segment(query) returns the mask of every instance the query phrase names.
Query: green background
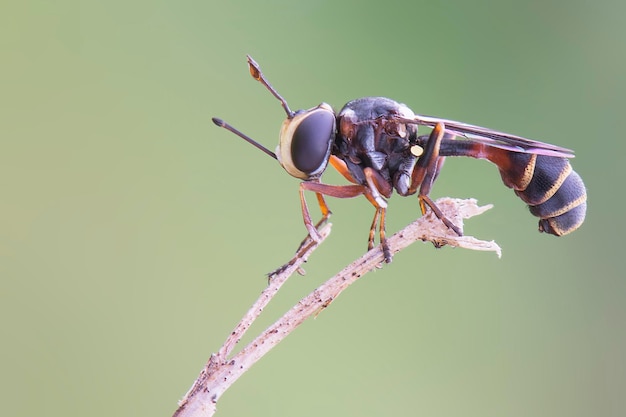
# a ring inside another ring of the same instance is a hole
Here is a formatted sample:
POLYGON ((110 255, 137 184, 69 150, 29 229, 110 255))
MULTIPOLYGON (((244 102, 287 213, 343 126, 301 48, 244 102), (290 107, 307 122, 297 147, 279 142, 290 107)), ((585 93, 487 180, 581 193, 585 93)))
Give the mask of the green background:
MULTIPOLYGON (((380 94, 406 103, 416 112, 479 124, 576 149, 573 165, 589 187, 588 220, 578 232, 560 239, 536 233, 536 220, 501 181, 495 167, 470 158, 448 160, 431 196, 473 197, 496 208, 466 224, 466 233, 501 244, 504 256, 417 244, 395 257, 394 262, 356 283, 315 320, 308 321, 247 373, 218 402, 218 416, 302 416, 621 416, 626 414, 626 285, 624 277, 624 111, 626 107, 626 3, 617 1, 393 1, 379 2, 302 1, 42 1, 8 2, 0 6, 0 316, 2 339, 0 362, 0 414, 8 416, 169 416, 200 370, 266 284, 264 274, 287 260, 305 234, 297 194, 298 184, 271 159, 210 122, 218 115, 273 149, 284 114, 277 101, 249 76, 244 57, 250 53, 293 108, 309 108, 324 100, 338 109, 351 98, 380 94)), ((342 201, 331 199, 333 234, 308 262, 306 278, 293 277, 251 332, 259 332, 287 308, 364 251, 373 209, 364 198, 342 201)), ((390 202, 388 232, 394 232, 419 215, 416 199, 395 197, 390 202)), ((337 174, 328 172, 326 182, 344 183, 337 174)))

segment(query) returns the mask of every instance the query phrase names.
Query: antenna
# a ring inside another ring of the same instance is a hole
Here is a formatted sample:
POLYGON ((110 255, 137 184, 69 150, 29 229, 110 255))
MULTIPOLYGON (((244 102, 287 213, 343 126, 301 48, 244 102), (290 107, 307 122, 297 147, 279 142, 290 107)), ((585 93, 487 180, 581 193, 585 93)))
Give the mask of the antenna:
POLYGON ((236 129, 229 124, 225 122, 221 119, 214 117, 213 116, 212 121, 218 126, 224 128, 229 131, 235 134, 265 153, 271 157, 277 160, 277 157, 275 153, 271 151, 261 144, 257 142, 248 136, 236 129))
POLYGON ((259 64, 255 62, 251 56, 247 55, 250 73, 252 77, 263 84, 281 103, 287 115, 288 119, 293 119, 294 113, 289 107, 286 101, 273 87, 265 78, 260 68, 259 64))

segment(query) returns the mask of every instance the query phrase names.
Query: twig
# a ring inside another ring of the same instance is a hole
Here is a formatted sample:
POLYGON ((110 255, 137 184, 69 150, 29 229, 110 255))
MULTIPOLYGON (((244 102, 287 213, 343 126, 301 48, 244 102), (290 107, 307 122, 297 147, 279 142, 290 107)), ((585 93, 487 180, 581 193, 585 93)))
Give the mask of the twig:
MULTIPOLYGON (((289 276, 299 269, 301 265, 307 258, 330 233, 330 225, 322 229, 322 240, 315 242, 306 239, 295 257, 272 278, 269 285, 228 338, 218 353, 213 354, 192 387, 179 403, 179 407, 174 416, 187 417, 212 416, 216 410, 216 403, 224 392, 248 369, 306 319, 321 312, 345 289, 366 273, 380 266, 385 258, 379 247, 373 249, 362 256, 301 300, 265 331, 229 360, 228 357, 234 346, 289 276)), ((494 251, 500 256, 502 251, 496 243, 482 241, 469 236, 460 237, 446 227, 442 222, 429 212, 388 239, 388 244, 394 254, 418 240, 429 241, 438 247, 446 245, 462 247, 468 249, 494 251)), ((435 202, 446 217, 463 231, 463 220, 481 214, 493 206, 478 207, 474 199, 464 200, 443 198, 435 202)))
POLYGON ((293 273, 301 271, 301 265, 308 260, 309 255, 330 235, 331 224, 327 223, 319 231, 322 238, 317 242, 308 237, 303 241, 299 249, 295 255, 288 263, 274 271, 269 273, 268 286, 264 289, 259 297, 229 336, 215 357, 218 362, 225 362, 236 344, 238 343, 245 333, 262 312, 265 307, 277 293, 282 286, 293 273))

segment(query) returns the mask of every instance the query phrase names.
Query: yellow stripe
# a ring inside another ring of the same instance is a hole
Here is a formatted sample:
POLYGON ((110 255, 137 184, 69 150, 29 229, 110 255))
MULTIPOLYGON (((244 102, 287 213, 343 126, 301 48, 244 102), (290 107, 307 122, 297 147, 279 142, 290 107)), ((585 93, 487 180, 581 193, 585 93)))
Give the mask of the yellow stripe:
POLYGON ((561 215, 565 213, 586 202, 586 193, 574 200, 569 203, 561 208, 540 218, 544 219, 550 219, 561 215))

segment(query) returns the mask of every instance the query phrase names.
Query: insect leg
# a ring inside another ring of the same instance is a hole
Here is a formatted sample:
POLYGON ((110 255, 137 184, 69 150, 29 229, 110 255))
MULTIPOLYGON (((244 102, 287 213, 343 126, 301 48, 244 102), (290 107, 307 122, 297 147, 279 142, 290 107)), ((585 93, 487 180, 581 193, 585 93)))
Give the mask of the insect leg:
POLYGON ((422 214, 426 214, 426 206, 428 206, 439 219, 449 228, 454 231, 457 235, 462 236, 462 231, 448 219, 445 216, 428 195, 437 176, 444 162, 444 157, 439 157, 439 151, 441 143, 445 135, 445 127, 443 123, 437 123, 431 132, 425 147, 423 153, 418 160, 413 171, 411 185, 409 188, 409 194, 415 193, 419 186, 419 191, 418 196, 420 207, 422 214))
POLYGON ((350 172, 345 162, 336 156, 332 154, 329 159, 329 163, 346 179, 351 183, 358 184, 358 181, 356 181, 350 172))
MULTIPOLYGON (((332 213, 329 209, 327 204, 323 195, 327 195, 340 198, 346 198, 355 197, 364 194, 366 186, 356 185, 338 186, 320 183, 319 180, 304 181, 300 184, 299 191, 300 198, 304 223, 311 239, 316 242, 320 242, 321 238, 318 228, 326 222, 332 213), (315 192, 318 203, 323 217, 314 225, 311 218, 304 194, 306 190, 315 192)), ((286 264, 268 274, 270 278, 280 273, 293 264, 307 249, 306 245, 311 243, 305 238, 301 243, 294 257, 286 264)))
POLYGON ((368 236, 368 251, 372 249, 373 249, 374 245, 375 236, 375 232, 378 226, 378 221, 380 214, 380 209, 376 208, 375 214, 371 224, 368 236))
POLYGON ((374 241, 375 231, 378 225, 378 221, 380 218, 379 237, 386 264, 392 262, 392 255, 386 240, 386 225, 385 223, 387 202, 382 198, 381 194, 387 197, 390 197, 392 191, 391 184, 382 177, 378 172, 371 168, 367 167, 363 170, 368 186, 364 194, 369 201, 373 204, 376 209, 375 215, 370 229, 368 241, 368 251, 374 247, 374 241))
MULTIPOLYGON (((371 225, 368 237, 368 251, 374 247, 375 233, 378 226, 378 221, 380 218, 380 226, 379 233, 382 249, 387 263, 391 262, 392 256, 386 241, 385 228, 385 223, 386 203, 380 194, 389 197, 392 191, 391 185, 374 170, 370 168, 364 168, 364 174, 368 187, 364 187, 363 193, 366 197, 376 209, 375 215, 371 225)), ((333 155, 331 155, 329 162, 340 174, 350 182, 357 183, 344 161, 333 155)))
POLYGON ((387 244, 385 233, 385 214, 387 205, 380 193, 390 193, 390 186, 384 186, 385 182, 374 170, 366 167, 365 174, 368 182, 368 186, 362 185, 346 185, 340 186, 311 181, 302 182, 300 186, 300 196, 302 205, 303 217, 306 228, 313 239, 320 238, 316 228, 312 223, 310 215, 304 196, 304 191, 306 190, 315 192, 318 197, 318 202, 322 201, 320 207, 323 216, 319 224, 322 224, 328 217, 330 213, 322 196, 329 196, 339 198, 350 198, 364 195, 376 209, 375 215, 370 230, 368 241, 368 250, 373 248, 373 243, 376 230, 379 225, 378 221, 380 220, 379 234, 381 242, 381 246, 387 263, 391 262, 392 258, 391 253, 387 244), (324 215, 326 209, 328 215, 324 215))
POLYGON ((411 176, 411 182, 408 194, 414 194, 422 184, 430 167, 432 167, 437 161, 439 154, 439 148, 445 132, 444 124, 440 123, 437 123, 431 132, 425 146, 422 154, 419 158, 415 166, 411 176))
POLYGON ((328 207, 328 206, 322 194, 318 193, 316 193, 316 199, 317 197, 319 207, 322 214, 322 218, 315 224, 315 229, 318 230, 320 226, 324 224, 328 219, 332 213, 328 207))
POLYGON ((316 241, 320 239, 319 233, 316 228, 327 220, 331 213, 323 197, 325 195, 340 198, 349 198, 364 194, 365 187, 360 185, 353 185, 341 186, 331 185, 313 181, 305 181, 300 184, 300 198, 304 223, 310 236, 316 241), (304 193, 307 190, 315 192, 322 215, 322 219, 314 226, 309 212, 304 193))

